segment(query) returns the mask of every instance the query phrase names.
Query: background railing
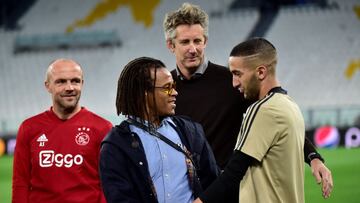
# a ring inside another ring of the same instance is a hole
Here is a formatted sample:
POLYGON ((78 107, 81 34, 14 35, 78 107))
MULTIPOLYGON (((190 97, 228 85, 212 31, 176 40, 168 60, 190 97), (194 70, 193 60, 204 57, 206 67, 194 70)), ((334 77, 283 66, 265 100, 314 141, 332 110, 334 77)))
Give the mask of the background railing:
MULTIPOLYGON (((303 115, 305 120, 306 129, 309 130, 314 129, 321 126, 328 125, 339 127, 345 127, 360 126, 360 105, 353 105, 355 106, 339 107, 325 107, 307 108, 302 110, 303 115)), ((18 128, 21 123, 25 118, 14 119, 0 120, 0 137, 6 135, 12 134, 16 134, 18 128)), ((118 117, 115 113, 112 115, 100 115, 105 118, 111 122, 115 125, 119 124, 124 118, 123 116, 118 117)))
POLYGON ((360 125, 360 106, 353 105, 355 106, 337 107, 322 107, 303 109, 303 113, 305 121, 306 127, 307 129, 311 129, 316 128, 320 126, 326 125, 330 125, 338 127, 348 127, 356 125, 360 125))

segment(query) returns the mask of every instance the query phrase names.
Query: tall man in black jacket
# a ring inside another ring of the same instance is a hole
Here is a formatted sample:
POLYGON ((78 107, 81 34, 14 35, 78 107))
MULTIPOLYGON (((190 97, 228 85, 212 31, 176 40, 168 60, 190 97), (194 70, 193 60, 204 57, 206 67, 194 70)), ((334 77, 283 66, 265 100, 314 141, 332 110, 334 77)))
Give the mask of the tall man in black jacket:
MULTIPOLYGON (((181 115, 186 115, 203 125, 206 137, 213 150, 218 165, 223 169, 227 163, 233 152, 242 121, 243 115, 251 102, 244 100, 243 95, 232 86, 232 76, 228 68, 210 62, 205 56, 205 50, 208 39, 208 15, 201 9, 197 6, 185 2, 179 9, 166 14, 164 21, 164 29, 167 47, 175 55, 176 61, 176 69, 171 72, 176 83, 178 92, 176 114, 181 115)), ((329 182, 324 182, 322 177, 331 177, 331 171, 323 164, 323 159, 308 139, 305 139, 304 152, 305 162, 311 166, 312 172, 318 184, 322 182, 323 195, 327 194, 328 188, 332 188, 333 183, 331 178, 329 182)))

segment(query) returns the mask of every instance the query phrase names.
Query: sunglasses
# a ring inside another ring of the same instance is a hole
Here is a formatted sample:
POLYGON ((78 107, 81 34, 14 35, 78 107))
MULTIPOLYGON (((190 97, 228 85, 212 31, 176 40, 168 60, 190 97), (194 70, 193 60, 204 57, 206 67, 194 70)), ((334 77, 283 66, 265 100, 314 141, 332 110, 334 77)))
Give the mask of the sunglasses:
POLYGON ((176 84, 174 81, 173 83, 167 84, 166 85, 161 87, 156 86, 153 88, 159 88, 163 90, 161 91, 169 95, 170 97, 171 95, 176 88, 176 84))

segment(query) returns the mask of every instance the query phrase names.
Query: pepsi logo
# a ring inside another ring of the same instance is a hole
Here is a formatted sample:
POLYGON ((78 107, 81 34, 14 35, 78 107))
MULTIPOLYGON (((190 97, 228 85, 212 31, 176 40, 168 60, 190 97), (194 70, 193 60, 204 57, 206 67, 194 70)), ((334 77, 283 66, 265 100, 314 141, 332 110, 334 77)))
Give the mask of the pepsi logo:
POLYGON ((314 136, 314 142, 317 147, 324 148, 333 148, 338 146, 339 145, 340 137, 339 131, 336 127, 330 126, 324 126, 316 129, 314 136))

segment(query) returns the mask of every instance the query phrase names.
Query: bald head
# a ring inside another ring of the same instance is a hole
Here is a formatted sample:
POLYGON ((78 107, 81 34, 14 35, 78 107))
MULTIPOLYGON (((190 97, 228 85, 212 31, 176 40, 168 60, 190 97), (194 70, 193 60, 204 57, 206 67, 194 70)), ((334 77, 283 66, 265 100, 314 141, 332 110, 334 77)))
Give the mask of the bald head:
POLYGON ((71 59, 59 58, 61 59, 57 59, 50 63, 50 64, 46 72, 45 78, 45 82, 49 82, 52 77, 53 74, 62 69, 66 68, 70 68, 80 72, 81 74, 81 79, 83 79, 83 72, 81 67, 80 64, 75 61, 71 59))
POLYGON ((78 63, 73 60, 69 59, 57 59, 50 64, 48 68, 46 73, 45 86, 49 93, 51 94, 53 103, 53 111, 58 117, 62 119, 66 119, 70 118, 78 112, 79 112, 81 108, 79 104, 83 83, 83 73, 81 67, 78 63))

